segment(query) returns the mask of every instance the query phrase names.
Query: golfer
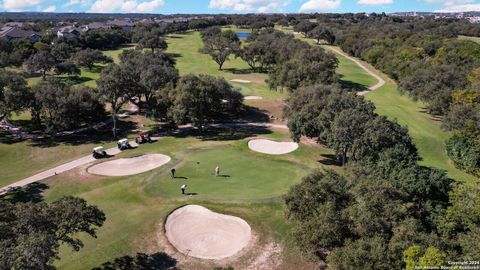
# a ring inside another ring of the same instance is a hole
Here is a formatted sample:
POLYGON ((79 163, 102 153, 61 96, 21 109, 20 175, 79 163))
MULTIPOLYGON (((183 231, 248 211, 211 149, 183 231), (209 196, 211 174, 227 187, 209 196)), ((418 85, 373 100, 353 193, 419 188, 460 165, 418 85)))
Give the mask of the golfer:
POLYGON ((186 183, 185 185, 184 183, 181 187, 182 194, 184 195, 185 193, 185 191, 187 187, 186 183))
POLYGON ((217 165, 215 169, 215 175, 217 178, 220 174, 220 169, 218 165, 217 165))
POLYGON ((176 170, 177 169, 173 168, 171 170, 171 177, 174 178, 175 178, 175 174, 176 170))

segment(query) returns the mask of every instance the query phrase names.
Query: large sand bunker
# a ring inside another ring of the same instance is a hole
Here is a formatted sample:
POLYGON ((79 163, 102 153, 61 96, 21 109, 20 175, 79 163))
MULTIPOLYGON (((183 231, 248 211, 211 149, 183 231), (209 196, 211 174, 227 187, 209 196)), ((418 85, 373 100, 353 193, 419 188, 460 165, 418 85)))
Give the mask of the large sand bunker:
POLYGON ((137 174, 145 172, 156 168, 168 163, 171 159, 170 157, 162 154, 148 154, 140 156, 131 158, 123 158, 105 162, 89 167, 87 171, 92 174, 102 175, 109 176, 124 176, 137 174))
POLYGON ((234 255, 245 247, 249 243, 251 236, 251 229, 248 223, 242 219, 237 217, 216 213, 204 207, 196 205, 187 205, 176 210, 169 215, 165 224, 166 235, 168 239, 175 248, 181 252, 190 256, 205 259, 221 259, 234 255))
POLYGON ((262 153, 266 154, 277 155, 286 154, 294 151, 299 147, 297 143, 293 142, 277 142, 265 139, 254 139, 256 140, 251 140, 248 142, 248 146, 251 150, 262 153))
POLYGON ((259 96, 245 96, 244 99, 247 100, 260 100, 264 98, 260 96, 259 96))

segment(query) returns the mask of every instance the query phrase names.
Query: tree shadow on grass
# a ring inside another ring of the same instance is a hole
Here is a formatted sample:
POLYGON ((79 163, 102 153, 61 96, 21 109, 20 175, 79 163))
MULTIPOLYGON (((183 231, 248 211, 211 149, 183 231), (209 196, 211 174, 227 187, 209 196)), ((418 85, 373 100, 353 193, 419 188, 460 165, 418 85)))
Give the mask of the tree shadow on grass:
POLYGON ((337 156, 332 154, 323 154, 321 155, 324 159, 317 161, 320 163, 324 165, 331 166, 342 166, 342 164, 339 160, 337 156))
POLYGON ((270 134, 272 133, 268 128, 264 127, 255 126, 241 125, 232 124, 231 126, 227 127, 211 127, 207 129, 200 133, 196 133, 198 138, 204 141, 231 141, 240 140, 245 138, 252 137, 260 135, 270 134))
POLYGON ((265 123, 270 121, 270 119, 268 115, 266 110, 262 110, 258 108, 252 106, 244 105, 244 109, 242 113, 239 115, 239 119, 243 120, 244 121, 250 122, 265 123))
POLYGON ((348 91, 365 91, 369 89, 365 86, 361 84, 355 82, 344 80, 340 80, 340 82, 342 89, 344 89, 348 91))
POLYGON ((86 77, 74 76, 70 76, 72 77, 65 77, 65 81, 69 82, 75 85, 85 83, 93 80, 92 78, 86 77))
POLYGON ((241 69, 235 68, 224 68, 223 70, 224 72, 228 72, 234 74, 250 74, 255 72, 250 68, 245 68, 241 69))
POLYGON ((0 199, 8 201, 14 203, 19 203, 19 202, 23 203, 30 202, 37 203, 43 201, 43 191, 49 188, 49 186, 43 183, 34 182, 23 187, 18 187, 11 190, 2 195, 0 195, 0 199))
MULTIPOLYGON (((112 124, 108 124, 98 129, 88 129, 82 132, 77 133, 68 135, 58 136, 53 140, 49 137, 37 138, 31 140, 31 146, 48 148, 57 146, 61 144, 74 146, 86 144, 100 144, 106 141, 113 141, 112 124)), ((127 137, 127 135, 137 128, 136 123, 131 121, 119 120, 117 123, 117 138, 127 137)))
POLYGON ((153 254, 137 253, 136 257, 129 256, 125 256, 117 258, 110 262, 103 263, 100 267, 96 267, 91 270, 158 270, 172 270, 177 269, 177 260, 171 257, 163 252, 158 252, 153 254))
POLYGON ((183 56, 183 54, 179 53, 167 53, 167 55, 173 57, 174 58, 178 58, 183 56))

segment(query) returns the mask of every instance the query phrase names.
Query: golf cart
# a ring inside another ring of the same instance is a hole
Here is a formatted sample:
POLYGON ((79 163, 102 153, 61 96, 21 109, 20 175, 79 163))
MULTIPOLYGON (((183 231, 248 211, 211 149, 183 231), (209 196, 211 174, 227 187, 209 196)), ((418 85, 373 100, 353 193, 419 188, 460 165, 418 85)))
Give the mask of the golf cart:
POLYGON ((104 147, 101 146, 93 148, 92 154, 95 159, 107 158, 106 157, 108 156, 105 150, 104 151, 104 147))
POLYGON ((131 149, 132 147, 129 143, 128 139, 124 138, 126 139, 123 139, 119 140, 117 144, 118 148, 118 149, 122 151, 127 149, 131 149))
POLYGON ((151 143, 153 142, 150 136, 147 132, 142 132, 135 138, 135 142, 138 144, 151 143))

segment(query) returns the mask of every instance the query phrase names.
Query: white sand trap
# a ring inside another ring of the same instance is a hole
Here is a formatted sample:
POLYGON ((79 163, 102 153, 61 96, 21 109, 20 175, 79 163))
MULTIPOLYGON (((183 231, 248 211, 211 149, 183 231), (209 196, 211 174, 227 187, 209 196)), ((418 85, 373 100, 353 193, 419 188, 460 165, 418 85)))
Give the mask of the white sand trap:
POLYGON ((169 215, 165 224, 166 235, 168 239, 175 248, 181 252, 190 256, 205 259, 221 259, 234 255, 245 247, 249 243, 251 236, 251 229, 248 223, 242 219, 237 217, 216 213, 204 207, 196 205, 187 205, 176 210, 169 215))
POLYGON ((265 139, 254 139, 256 140, 251 140, 248 142, 248 146, 251 150, 262 153, 266 154, 277 155, 286 154, 294 151, 299 147, 297 143, 293 142, 278 142, 265 139))
POLYGON ((87 171, 92 174, 110 176, 124 176, 137 174, 145 172, 156 168, 168 163, 171 159, 170 157, 162 154, 149 154, 131 158, 123 158, 104 162, 93 166, 88 168, 87 171))
POLYGON ((244 99, 247 100, 260 100, 264 98, 260 96, 259 96, 245 96, 244 99))
POLYGON ((252 82, 248 80, 236 79, 232 79, 231 82, 244 83, 250 83, 252 82))

